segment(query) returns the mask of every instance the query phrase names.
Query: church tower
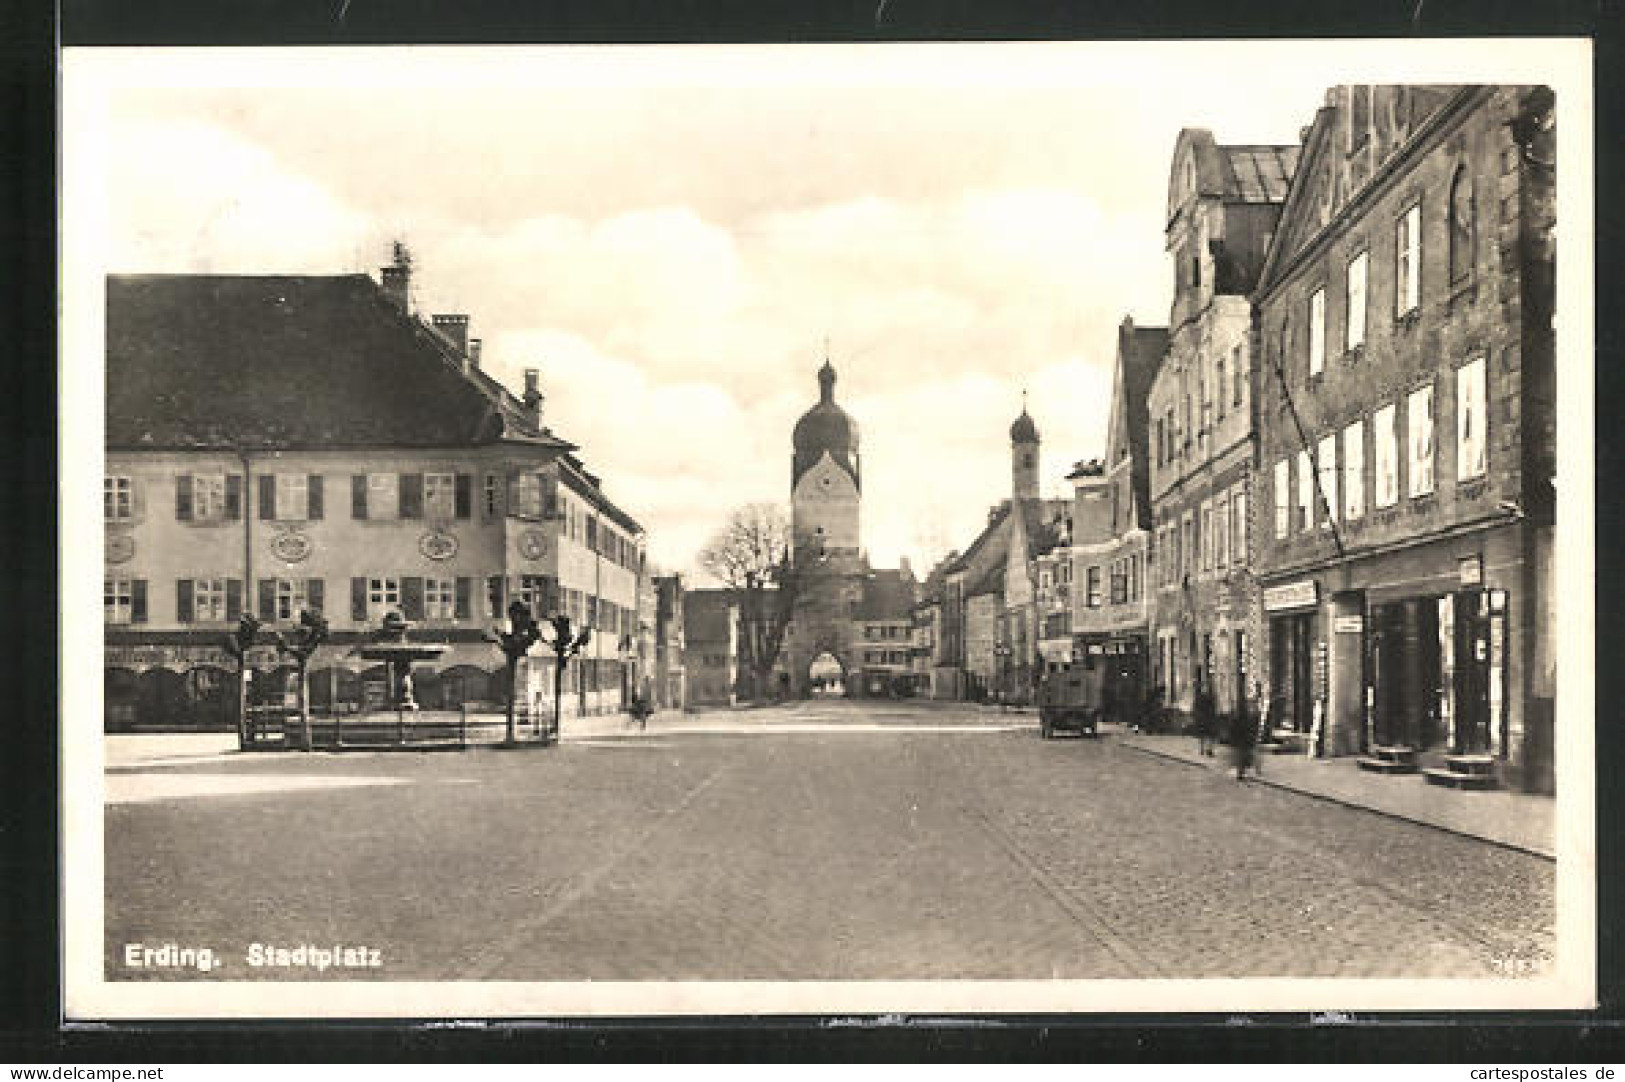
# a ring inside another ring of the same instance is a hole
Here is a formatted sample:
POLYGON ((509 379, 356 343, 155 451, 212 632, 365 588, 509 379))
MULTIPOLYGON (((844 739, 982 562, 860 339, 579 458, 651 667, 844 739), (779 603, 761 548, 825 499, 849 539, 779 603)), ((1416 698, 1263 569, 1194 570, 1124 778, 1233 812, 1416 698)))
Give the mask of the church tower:
POLYGON ((826 359, 818 374, 820 400, 799 419, 793 433, 792 486, 792 524, 797 563, 804 566, 813 559, 855 558, 860 554, 861 482, 858 425, 834 400, 835 371, 826 359))
POLYGON ((1020 415, 1012 425, 1010 431, 1012 462, 1012 495, 1016 500, 1037 499, 1040 495, 1040 438, 1035 424, 1025 408, 1025 393, 1023 407, 1020 415))

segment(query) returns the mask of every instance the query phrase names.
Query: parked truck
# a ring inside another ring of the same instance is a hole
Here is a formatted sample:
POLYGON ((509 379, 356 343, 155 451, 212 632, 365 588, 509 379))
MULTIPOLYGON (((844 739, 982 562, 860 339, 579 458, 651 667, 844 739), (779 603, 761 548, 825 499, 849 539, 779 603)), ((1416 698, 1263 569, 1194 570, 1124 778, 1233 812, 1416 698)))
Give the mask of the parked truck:
POLYGON ((1106 668, 1092 657, 1054 665, 1041 679, 1038 692, 1041 737, 1048 740, 1060 729, 1082 735, 1096 736, 1104 710, 1106 668))

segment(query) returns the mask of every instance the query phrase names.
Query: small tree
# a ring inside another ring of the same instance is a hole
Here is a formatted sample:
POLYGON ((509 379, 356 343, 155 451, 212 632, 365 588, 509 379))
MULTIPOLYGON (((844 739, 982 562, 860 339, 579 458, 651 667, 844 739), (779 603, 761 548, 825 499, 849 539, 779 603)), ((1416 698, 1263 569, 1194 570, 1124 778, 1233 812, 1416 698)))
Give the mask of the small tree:
POLYGON ((296 625, 290 633, 278 632, 274 635, 279 654, 292 657, 297 670, 297 698, 304 751, 312 751, 313 737, 309 707, 308 676, 309 663, 316 650, 329 639, 329 625, 324 616, 307 609, 301 611, 296 625))
POLYGON ((239 750, 245 750, 249 745, 247 690, 247 665, 249 652, 254 645, 260 629, 260 621, 251 614, 246 613, 241 616, 238 628, 226 636, 223 646, 225 650, 237 663, 239 750))
POLYGON ((553 732, 555 739, 560 730, 563 678, 570 659, 579 655, 591 641, 591 626, 583 626, 578 633, 574 632, 570 618, 562 613, 550 619, 551 637, 544 639, 554 652, 553 732))
POLYGON ((750 698, 761 699, 768 687, 792 617, 803 572, 795 567, 792 530, 781 508, 774 504, 756 503, 735 510, 724 527, 699 554, 699 565, 732 591, 739 610, 740 665, 748 675, 750 698))
POLYGON ((518 662, 540 638, 540 629, 534 620, 528 606, 516 599, 508 606, 509 630, 494 628, 486 638, 497 645, 505 657, 507 694, 506 731, 505 745, 510 746, 517 745, 516 707, 518 662))

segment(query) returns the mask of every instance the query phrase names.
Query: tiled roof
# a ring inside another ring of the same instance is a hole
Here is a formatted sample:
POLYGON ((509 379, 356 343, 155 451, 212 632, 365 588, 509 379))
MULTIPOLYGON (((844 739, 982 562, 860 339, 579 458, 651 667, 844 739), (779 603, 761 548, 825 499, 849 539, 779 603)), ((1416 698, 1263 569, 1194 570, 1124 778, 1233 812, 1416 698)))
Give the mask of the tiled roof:
POLYGON ((1130 445, 1131 473, 1135 502, 1144 526, 1148 526, 1150 509, 1149 480, 1150 458, 1148 396, 1167 351, 1169 337, 1166 328, 1133 327, 1131 334, 1120 337, 1124 402, 1130 445))
POLYGON ((467 371, 446 339, 396 307, 368 276, 133 275, 107 279, 107 445, 119 449, 353 446, 456 446, 514 439, 567 451, 572 445, 535 426, 518 402, 485 373, 467 371))
POLYGON ((911 578, 905 578, 900 570, 876 570, 864 578, 862 596, 857 612, 857 618, 864 620, 903 620, 908 618, 915 601, 915 584, 911 578))
POLYGON ((1250 203, 1276 203, 1284 200, 1295 168, 1299 149, 1297 145, 1275 146, 1240 145, 1218 147, 1224 163, 1226 197, 1250 203))

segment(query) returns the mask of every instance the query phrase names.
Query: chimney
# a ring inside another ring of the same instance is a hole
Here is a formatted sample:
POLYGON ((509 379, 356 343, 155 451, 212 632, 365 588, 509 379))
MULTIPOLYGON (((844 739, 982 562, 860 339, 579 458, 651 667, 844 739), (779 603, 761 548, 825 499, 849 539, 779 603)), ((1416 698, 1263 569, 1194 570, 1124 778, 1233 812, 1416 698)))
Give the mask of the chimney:
POLYGON ((456 348, 459 354, 466 356, 468 351, 468 331, 469 317, 465 314, 434 314, 432 318, 432 326, 456 348))
POLYGON ((380 274, 382 291, 402 312, 409 310, 410 267, 397 264, 381 268, 380 274))
POLYGON ((482 348, 482 340, 478 338, 471 338, 468 342, 467 354, 469 363, 473 368, 478 368, 480 364, 482 348))
POLYGON ((524 369, 525 387, 523 398, 524 405, 536 426, 540 429, 542 422, 542 409, 544 398, 539 388, 539 370, 534 368, 524 369))
POLYGON ((913 575, 909 558, 906 556, 899 556, 899 572, 902 577, 906 579, 912 579, 913 575))

